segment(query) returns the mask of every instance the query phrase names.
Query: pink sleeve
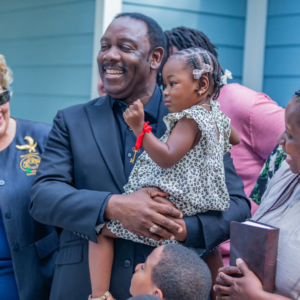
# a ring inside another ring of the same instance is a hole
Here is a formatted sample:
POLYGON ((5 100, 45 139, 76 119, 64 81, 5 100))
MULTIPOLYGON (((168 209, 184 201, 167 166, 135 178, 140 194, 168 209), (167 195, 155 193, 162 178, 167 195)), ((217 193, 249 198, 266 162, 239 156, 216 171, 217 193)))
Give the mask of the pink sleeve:
POLYGON ((285 129, 284 114, 284 110, 282 107, 278 106, 276 102, 272 101, 269 97, 264 94, 258 93, 252 113, 250 117, 250 131, 252 147, 257 154, 264 159, 267 159, 271 152, 277 144, 277 138, 285 129))

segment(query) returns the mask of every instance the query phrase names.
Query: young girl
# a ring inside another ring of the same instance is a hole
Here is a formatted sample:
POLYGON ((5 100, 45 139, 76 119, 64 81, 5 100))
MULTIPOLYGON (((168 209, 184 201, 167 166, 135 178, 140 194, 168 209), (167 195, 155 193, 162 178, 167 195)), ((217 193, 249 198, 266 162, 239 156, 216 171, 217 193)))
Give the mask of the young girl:
MULTIPOLYGON (((165 104, 169 109, 170 113, 163 119, 168 129, 161 139, 157 139, 151 132, 151 127, 144 123, 144 112, 142 103, 138 100, 125 111, 124 118, 137 137, 136 150, 142 145, 145 150, 136 163, 124 188, 126 195, 144 187, 154 186, 169 194, 168 199, 186 216, 190 216, 210 210, 224 211, 229 208, 230 199, 226 188, 223 163, 223 155, 231 149, 231 144, 239 144, 239 136, 235 129, 230 126, 230 120, 219 109, 219 104, 215 102, 218 97, 221 88, 230 76, 228 71, 221 77, 222 70, 216 58, 210 53, 200 48, 190 48, 176 53, 170 57, 163 69, 163 76, 166 87, 163 93, 165 104)), ((174 240, 155 241, 152 239, 136 235, 122 227, 119 221, 111 221, 102 229, 102 233, 98 237, 98 244, 89 242, 89 262, 92 290, 92 294, 89 299, 113 299, 108 291, 113 260, 113 238, 123 238, 157 247, 164 244, 173 243, 180 243, 174 240)), ((149 230, 154 234, 158 230, 158 226, 154 224, 149 230)))

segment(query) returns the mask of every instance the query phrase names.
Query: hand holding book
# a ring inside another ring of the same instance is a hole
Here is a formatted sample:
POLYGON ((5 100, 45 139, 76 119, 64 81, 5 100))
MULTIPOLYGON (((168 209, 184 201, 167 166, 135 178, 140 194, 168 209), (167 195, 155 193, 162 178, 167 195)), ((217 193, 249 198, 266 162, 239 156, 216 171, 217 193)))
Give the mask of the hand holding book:
POLYGON ((227 266, 220 269, 214 288, 217 294, 217 300, 241 300, 292 300, 285 297, 273 294, 275 283, 276 265, 279 233, 279 229, 268 225, 250 220, 242 223, 235 222, 231 222, 231 245, 230 262, 231 266, 227 266))
POLYGON ((224 300, 222 299, 231 300, 292 300, 292 299, 270 293, 264 291, 261 283, 257 276, 251 271, 250 271, 245 262, 241 259, 236 259, 236 266, 227 266, 219 269, 219 274, 216 280, 216 284, 213 289, 217 292, 217 300, 224 300), (231 276, 235 274, 240 276, 241 274, 241 278, 235 278, 231 276))

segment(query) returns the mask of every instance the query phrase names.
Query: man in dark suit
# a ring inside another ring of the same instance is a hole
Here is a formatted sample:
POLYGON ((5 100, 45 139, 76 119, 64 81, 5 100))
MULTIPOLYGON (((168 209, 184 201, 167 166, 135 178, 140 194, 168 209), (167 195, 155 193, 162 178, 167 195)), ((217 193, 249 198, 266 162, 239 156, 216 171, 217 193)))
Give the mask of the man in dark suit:
MULTIPOLYGON (((170 207, 167 200, 159 196, 159 190, 155 188, 146 188, 128 195, 122 195, 124 186, 137 158, 142 153, 133 151, 136 138, 124 121, 122 115, 125 109, 136 100, 140 99, 144 105, 145 121, 149 121, 155 135, 159 137, 167 130, 162 119, 169 112, 164 105, 162 93, 156 84, 156 78, 163 56, 164 38, 163 31, 155 21, 142 14, 120 14, 110 25, 101 39, 101 49, 98 56, 99 72, 108 95, 94 100, 86 104, 78 105, 58 112, 46 148, 32 191, 31 214, 37 221, 62 228, 60 250, 56 263, 56 269, 50 299, 85 299, 91 292, 88 264, 88 240, 97 242, 95 227, 100 227, 111 219, 120 220, 125 227, 134 233, 156 239, 167 238, 173 235, 187 247, 192 247, 201 255, 206 255, 216 246, 229 238, 229 224, 232 220, 241 221, 250 216, 249 204, 243 190, 242 182, 236 173, 229 152, 224 157, 226 182, 231 199, 231 204, 228 212, 210 211, 196 216, 180 218, 180 212, 170 207), (156 235, 152 235, 148 229, 155 223, 160 228, 156 235)), ((130 296, 129 288, 132 275, 137 264, 144 261, 153 248, 126 240, 116 239, 110 291, 118 299, 126 299, 130 296)))

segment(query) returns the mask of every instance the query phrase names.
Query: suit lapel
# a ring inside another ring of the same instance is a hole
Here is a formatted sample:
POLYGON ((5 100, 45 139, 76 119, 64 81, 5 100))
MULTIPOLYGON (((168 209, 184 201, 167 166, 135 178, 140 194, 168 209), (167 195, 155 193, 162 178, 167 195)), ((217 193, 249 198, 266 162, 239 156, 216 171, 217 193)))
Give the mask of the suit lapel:
POLYGON ((108 94, 106 97, 99 98, 93 105, 85 106, 86 111, 94 137, 106 163, 115 180, 116 183, 121 191, 123 191, 123 187, 126 183, 126 181, 123 164, 120 153, 119 149, 119 145, 116 137, 117 135, 116 126, 114 117, 113 112, 111 108, 108 94))

